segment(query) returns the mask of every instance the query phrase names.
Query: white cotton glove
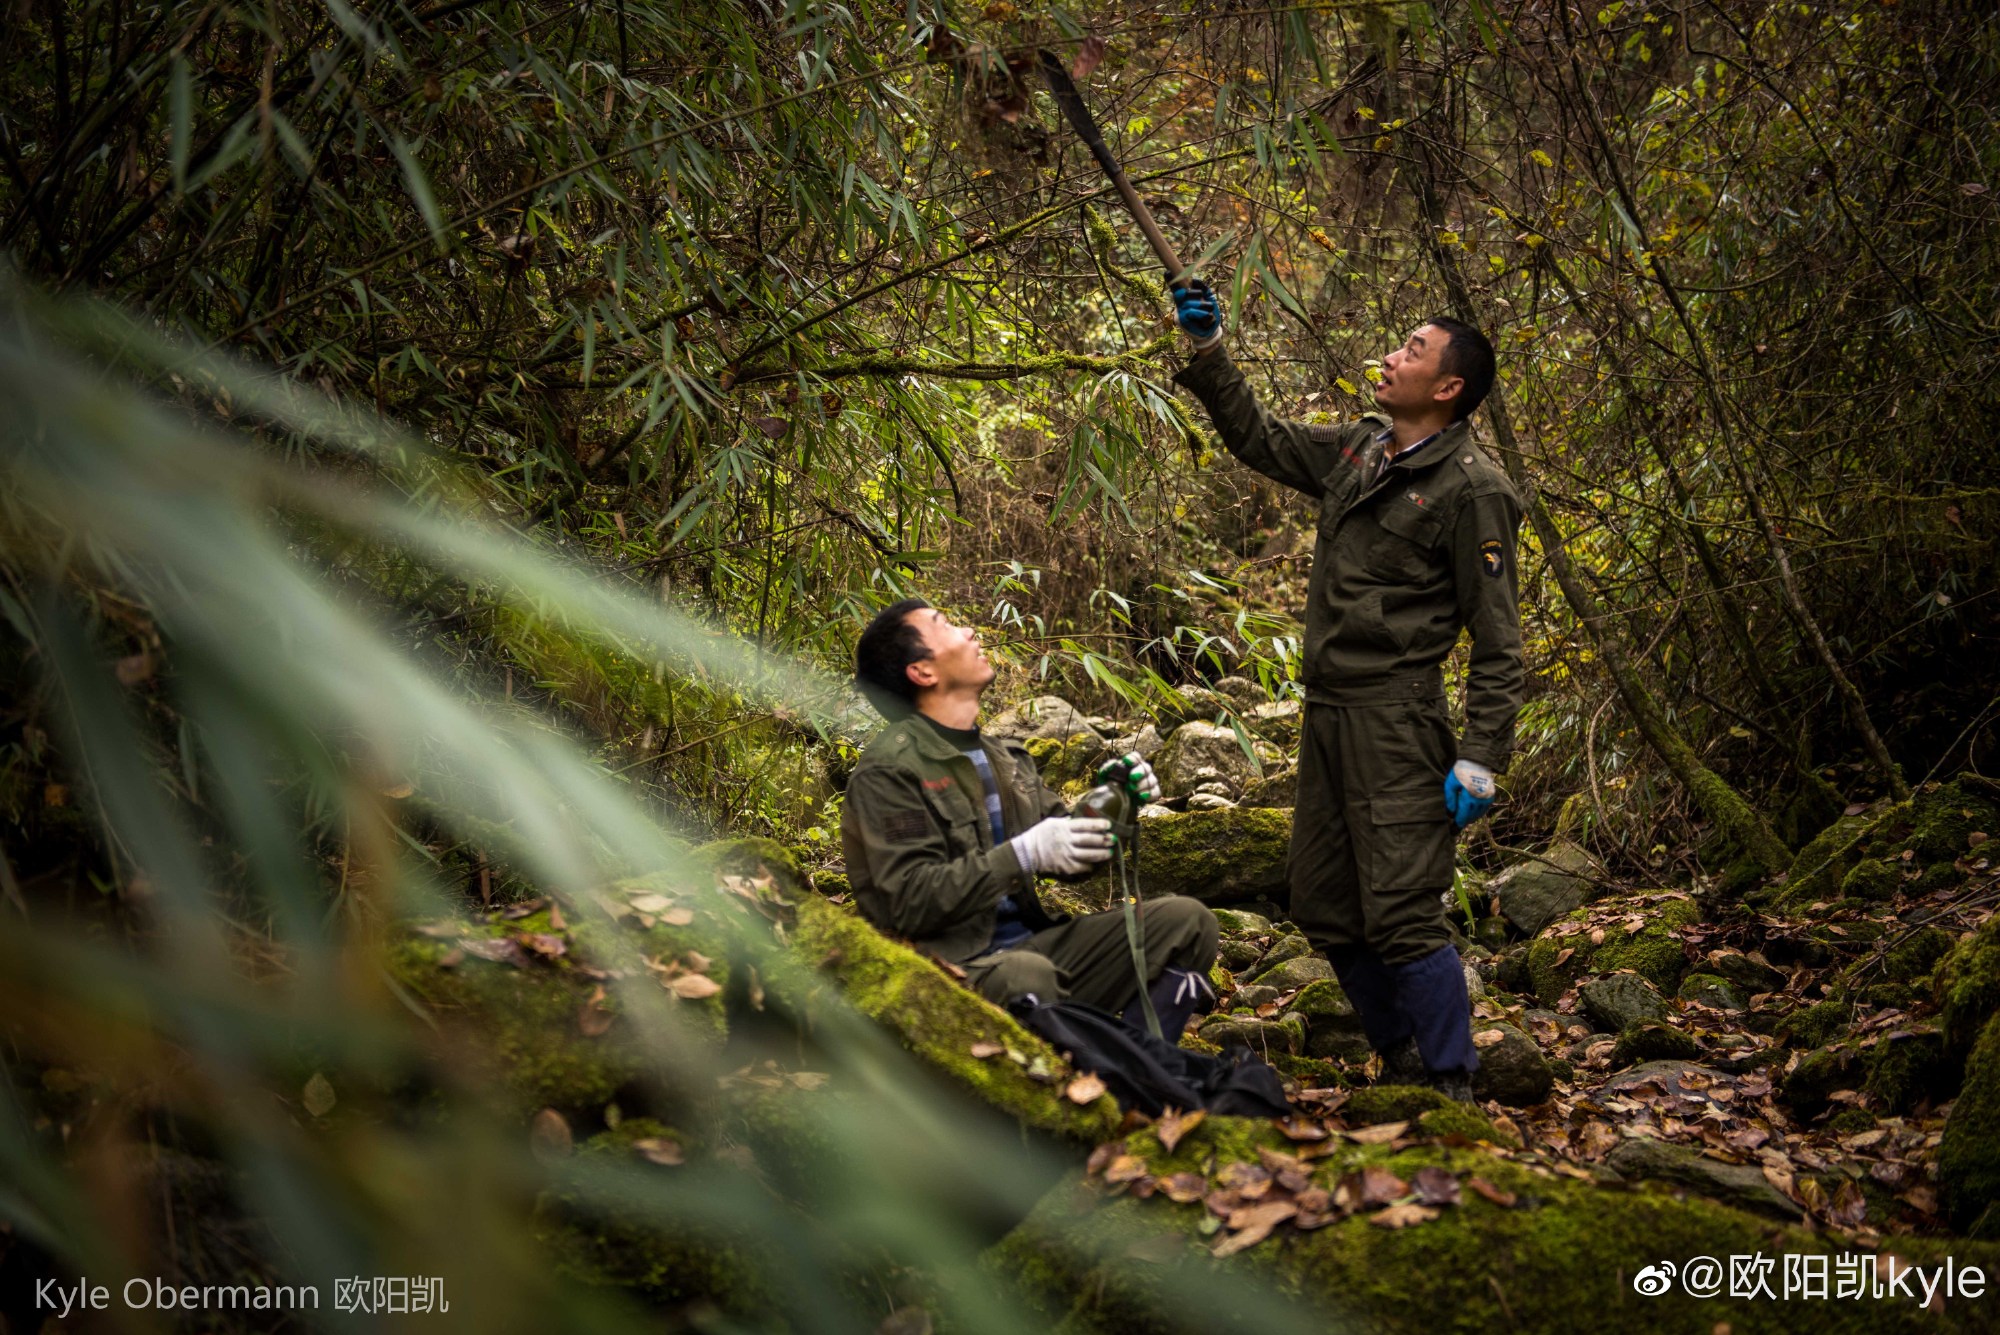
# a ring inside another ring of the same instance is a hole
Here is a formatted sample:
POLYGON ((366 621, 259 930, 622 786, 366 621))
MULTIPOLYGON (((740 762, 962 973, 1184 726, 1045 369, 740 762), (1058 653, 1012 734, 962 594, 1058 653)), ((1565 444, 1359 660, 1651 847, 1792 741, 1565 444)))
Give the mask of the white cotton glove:
POLYGON ((1099 818, 1056 816, 1044 820, 1010 841, 1023 868, 1031 874, 1044 873, 1062 876, 1079 874, 1112 858, 1111 821, 1099 818))

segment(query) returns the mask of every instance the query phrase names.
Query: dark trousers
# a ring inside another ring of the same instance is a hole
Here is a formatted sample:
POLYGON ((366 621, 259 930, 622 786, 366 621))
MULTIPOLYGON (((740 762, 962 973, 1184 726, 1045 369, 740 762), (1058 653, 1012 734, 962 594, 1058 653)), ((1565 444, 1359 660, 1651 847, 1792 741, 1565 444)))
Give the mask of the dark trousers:
MULTIPOLYGON (((1130 951, 1122 908, 1083 916, 1035 934, 1014 948, 974 958, 964 964, 969 983, 988 999, 1000 1005, 1031 992, 1042 1001, 1078 1000, 1117 1014, 1138 999, 1139 987, 1130 951)), ((1166 896, 1141 903, 1140 918, 1150 983, 1167 967, 1180 967, 1205 976, 1216 958, 1219 928, 1212 911, 1196 900, 1181 896, 1166 896)))
POLYGON ((1290 915, 1316 949, 1329 956, 1342 947, 1363 947, 1390 966, 1414 962, 1449 943, 1443 897, 1453 884, 1456 829, 1444 804, 1443 782, 1454 760, 1455 742, 1442 697, 1373 705, 1306 705, 1300 748, 1298 789, 1290 851, 1290 915))
POLYGON ((1363 705, 1307 704, 1301 740, 1298 791, 1290 853, 1291 918, 1333 966, 1374 1048, 1386 1052, 1413 1036, 1428 1070, 1470 1072, 1479 1066, 1470 1038, 1469 1003, 1460 962, 1447 933, 1445 901, 1454 879, 1455 826, 1444 804, 1443 781, 1454 760, 1455 743, 1443 698, 1433 697, 1363 705))

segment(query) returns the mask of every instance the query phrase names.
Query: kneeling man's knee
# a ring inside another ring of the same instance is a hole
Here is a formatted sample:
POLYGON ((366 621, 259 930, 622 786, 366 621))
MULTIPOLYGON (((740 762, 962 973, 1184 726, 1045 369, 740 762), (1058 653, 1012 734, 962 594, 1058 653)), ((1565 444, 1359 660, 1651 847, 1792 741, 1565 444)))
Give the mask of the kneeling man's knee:
POLYGON ((1175 952, 1176 963, 1204 972, 1214 962, 1219 942, 1219 925, 1213 911, 1197 900, 1184 896, 1170 896, 1155 902, 1154 910, 1158 917, 1162 934, 1175 952))
POLYGON ((1003 1006, 1017 998, 1031 993, 1044 1003, 1059 1000, 1062 996, 1056 966, 1048 958, 1030 951, 1017 949, 1002 953, 979 981, 979 991, 990 1000, 1003 1006))

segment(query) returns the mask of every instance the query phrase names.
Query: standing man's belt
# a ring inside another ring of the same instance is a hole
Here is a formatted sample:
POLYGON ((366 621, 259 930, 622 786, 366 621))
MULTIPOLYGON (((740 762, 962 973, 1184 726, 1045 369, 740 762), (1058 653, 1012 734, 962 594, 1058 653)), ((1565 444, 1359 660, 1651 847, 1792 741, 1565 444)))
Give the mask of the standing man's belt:
POLYGON ((1308 703, 1326 705, 1375 705, 1444 698, 1443 669, 1439 666, 1406 673, 1349 682, 1307 684, 1305 693, 1308 703))

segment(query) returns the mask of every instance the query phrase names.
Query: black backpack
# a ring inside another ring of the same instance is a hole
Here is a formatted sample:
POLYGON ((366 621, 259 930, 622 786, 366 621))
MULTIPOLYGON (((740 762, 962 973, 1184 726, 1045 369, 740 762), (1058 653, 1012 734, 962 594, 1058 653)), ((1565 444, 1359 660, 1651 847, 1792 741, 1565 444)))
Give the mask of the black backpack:
POLYGON ((1078 1069, 1098 1075, 1121 1107, 1155 1117, 1169 1107, 1189 1112, 1200 1107, 1221 1115, 1276 1118, 1292 1114, 1278 1072, 1243 1049, 1221 1057, 1186 1050, 1132 1026, 1112 1014, 1081 1002, 1041 1003, 1026 995, 1008 1007, 1022 1024, 1068 1057, 1078 1069))

